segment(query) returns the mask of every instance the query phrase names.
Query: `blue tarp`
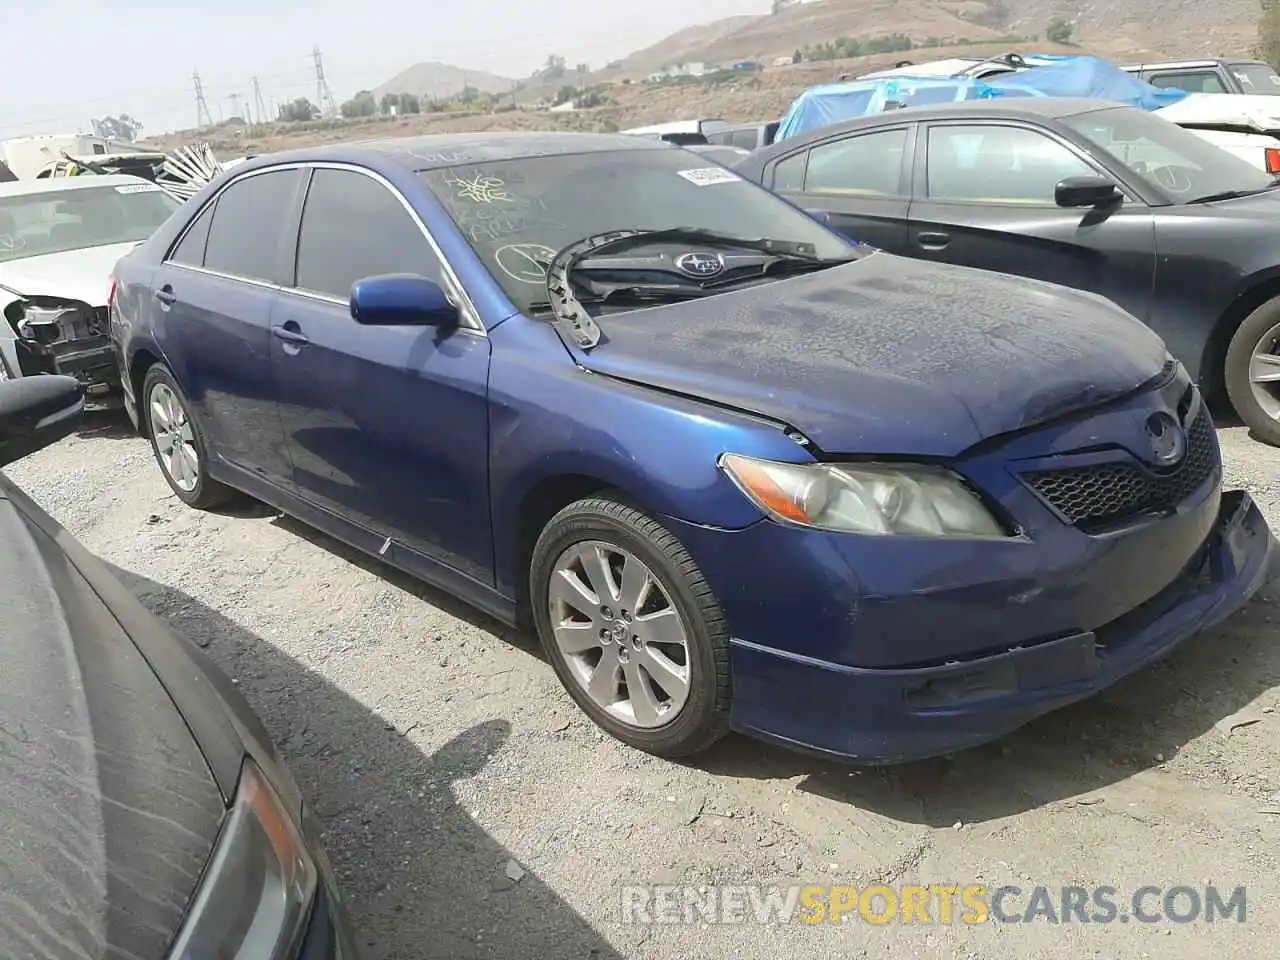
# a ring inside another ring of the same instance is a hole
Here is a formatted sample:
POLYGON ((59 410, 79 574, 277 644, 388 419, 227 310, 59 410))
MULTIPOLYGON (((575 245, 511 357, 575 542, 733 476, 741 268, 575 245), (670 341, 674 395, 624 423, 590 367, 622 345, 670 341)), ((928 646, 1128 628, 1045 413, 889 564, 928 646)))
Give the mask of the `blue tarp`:
POLYGON ((1107 62, 1087 56, 1028 55, 1027 60, 1048 61, 1046 65, 982 80, 962 77, 916 77, 904 76, 850 81, 813 87, 801 94, 781 121, 775 142, 825 125, 883 112, 887 103, 894 102, 910 106, 943 102, 1013 96, 1084 97, 1126 103, 1147 110, 1158 109, 1187 97, 1185 91, 1157 88, 1107 62))

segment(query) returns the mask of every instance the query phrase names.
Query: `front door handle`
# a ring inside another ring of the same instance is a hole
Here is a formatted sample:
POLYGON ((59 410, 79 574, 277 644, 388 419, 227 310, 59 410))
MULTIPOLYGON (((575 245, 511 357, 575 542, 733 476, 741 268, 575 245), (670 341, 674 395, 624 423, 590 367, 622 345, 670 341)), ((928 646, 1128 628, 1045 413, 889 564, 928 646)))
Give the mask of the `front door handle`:
POLYGON ((166 284, 154 292, 154 298, 165 307, 169 306, 176 302, 177 298, 170 285, 166 284))
POLYGON ((923 249, 935 251, 944 249, 950 242, 951 238, 950 234, 939 232, 921 232, 918 236, 918 240, 919 244, 923 249))
POLYGON ((309 343, 309 339, 301 331, 297 324, 291 321, 284 324, 272 326, 271 331, 277 338, 287 343, 299 345, 305 345, 309 343))

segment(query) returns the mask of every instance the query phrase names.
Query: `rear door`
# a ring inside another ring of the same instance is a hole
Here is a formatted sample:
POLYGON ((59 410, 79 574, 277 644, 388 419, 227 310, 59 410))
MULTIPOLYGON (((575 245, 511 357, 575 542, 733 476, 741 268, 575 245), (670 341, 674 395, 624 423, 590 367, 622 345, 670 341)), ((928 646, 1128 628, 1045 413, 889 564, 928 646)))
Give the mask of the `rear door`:
POLYGON ((205 206, 174 246, 152 279, 155 326, 162 350, 199 417, 215 455, 277 484, 287 485, 292 468, 283 450, 281 427, 273 393, 270 352, 270 320, 286 261, 291 220, 295 213, 303 172, 296 168, 255 170, 236 180, 205 206))
POLYGON ((895 253, 906 253, 908 245, 908 216, 913 124, 905 123, 899 126, 862 131, 817 143, 775 162, 765 176, 774 190, 810 212, 825 214, 834 228, 854 240, 895 253))
POLYGON ((453 331, 421 326, 375 327, 357 325, 350 313, 350 290, 356 280, 375 275, 409 273, 425 276, 456 292, 433 242, 405 200, 387 182, 357 167, 320 167, 311 172, 297 241, 296 276, 282 294, 272 319, 272 344, 276 389, 297 493, 314 505, 380 536, 490 584, 493 580, 488 487, 488 421, 487 390, 490 342, 472 317, 453 331))
POLYGON ((1016 122, 937 121, 921 125, 918 135, 913 187, 916 197, 910 208, 910 254, 918 258, 1015 274, 1101 294, 1143 320, 1150 314, 1155 270, 1154 221, 1150 208, 1133 196, 1110 210, 1059 208, 1054 200, 1056 184, 1071 176, 1107 174, 1069 141, 1046 130, 1016 122))

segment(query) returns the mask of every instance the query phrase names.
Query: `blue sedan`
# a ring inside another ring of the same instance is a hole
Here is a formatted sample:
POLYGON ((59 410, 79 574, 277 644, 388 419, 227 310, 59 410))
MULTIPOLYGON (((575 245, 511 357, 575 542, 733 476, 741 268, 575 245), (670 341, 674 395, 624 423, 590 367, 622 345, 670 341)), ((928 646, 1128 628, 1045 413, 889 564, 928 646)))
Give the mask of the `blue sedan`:
POLYGON ((117 266, 111 301, 112 330, 129 410, 175 494, 193 508, 214 508, 241 490, 514 624, 533 626, 566 690, 595 723, 627 744, 668 758, 702 751, 731 728, 828 755, 887 763, 946 753, 1003 735, 1038 715, 1108 686, 1236 610, 1269 576, 1274 538, 1246 493, 1224 492, 1217 436, 1197 389, 1149 329, 1099 297, 1013 277, 896 258, 849 242, 787 202, 685 149, 635 137, 575 134, 469 134, 316 148, 252 159, 215 181, 117 266))

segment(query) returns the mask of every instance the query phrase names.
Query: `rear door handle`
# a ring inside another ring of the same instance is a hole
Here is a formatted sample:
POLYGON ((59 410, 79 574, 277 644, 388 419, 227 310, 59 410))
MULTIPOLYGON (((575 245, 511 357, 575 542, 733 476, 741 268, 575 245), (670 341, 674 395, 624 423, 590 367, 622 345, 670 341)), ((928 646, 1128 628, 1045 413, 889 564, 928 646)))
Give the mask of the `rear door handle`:
POLYGON ((950 243, 951 237, 949 234, 940 232, 921 232, 917 238, 920 246, 927 250, 939 250, 943 249, 950 243))
POLYGON ((287 343, 302 345, 309 344, 309 339, 300 330, 296 324, 291 321, 283 325, 278 325, 272 326, 271 331, 275 337, 287 343))
POLYGON ((166 284, 154 292, 154 298, 164 306, 169 306, 176 302, 177 298, 170 285, 166 284))

